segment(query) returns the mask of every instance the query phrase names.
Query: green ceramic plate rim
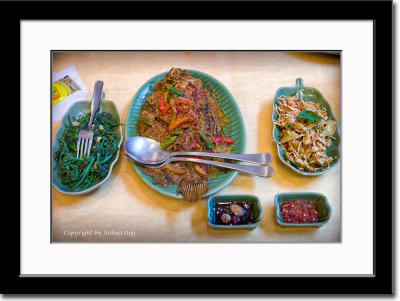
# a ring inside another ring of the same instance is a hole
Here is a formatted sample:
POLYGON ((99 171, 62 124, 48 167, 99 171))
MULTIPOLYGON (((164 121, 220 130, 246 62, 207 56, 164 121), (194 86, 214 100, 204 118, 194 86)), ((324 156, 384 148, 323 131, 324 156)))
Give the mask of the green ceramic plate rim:
MULTIPOLYGON (((302 171, 298 169, 283 158, 282 159, 281 151, 283 152, 282 148, 279 144, 275 142, 277 148, 278 156, 281 162, 296 172, 302 175, 309 176, 317 176, 325 173, 332 169, 335 165, 339 163, 340 159, 340 141, 339 139, 338 149, 339 157, 334 160, 334 164, 331 164, 328 169, 322 171, 312 172, 308 172, 302 171)), ((319 93, 324 100, 326 104, 325 104, 331 113, 331 118, 338 122, 336 117, 329 102, 321 92, 317 89, 313 87, 308 86, 304 86, 302 78, 297 78, 296 81, 297 85, 290 87, 281 87, 277 89, 273 101, 272 105, 273 103, 272 121, 275 121, 274 116, 276 112, 276 105, 275 98, 277 95, 277 91, 286 88, 299 88, 299 83, 304 88, 314 89, 319 93)), ((274 132, 277 128, 279 132, 278 127, 273 123, 272 135, 275 141, 274 132)), ((337 129, 336 131, 340 140, 340 130, 338 125, 337 129)))
MULTIPOLYGON (((189 69, 183 69, 191 73, 195 78, 198 74, 203 77, 208 78, 216 82, 222 87, 224 91, 228 96, 232 104, 235 108, 238 113, 239 118, 242 129, 243 149, 242 153, 245 153, 247 140, 246 137, 246 133, 245 124, 238 105, 232 94, 230 92, 221 82, 214 77, 210 75, 200 71, 189 69)), ((169 72, 167 71, 154 76, 145 82, 137 91, 132 99, 128 109, 126 117, 125 138, 126 139, 133 136, 128 134, 128 132, 131 126, 128 123, 128 117, 130 116, 134 106, 135 102, 144 91, 147 87, 157 82, 169 72)), ((146 175, 140 170, 140 165, 132 161, 131 162, 132 166, 138 175, 144 183, 156 191, 164 195, 174 198, 178 199, 182 199, 182 196, 176 194, 176 188, 174 193, 166 191, 161 187, 152 183, 152 177, 146 175)), ((232 171, 227 172, 231 175, 222 182, 208 191, 202 198, 208 197, 220 191, 229 185, 237 175, 239 171, 232 171)), ((238 161, 237 164, 242 164, 242 162, 238 161)), ((177 186, 176 184, 171 186, 177 186)))
POLYGON ((283 227, 288 227, 299 228, 304 227, 309 228, 313 227, 318 228, 322 226, 327 223, 330 219, 332 214, 332 208, 327 197, 323 194, 318 192, 283 192, 275 195, 274 199, 275 213, 275 219, 278 224, 283 227), (326 220, 322 221, 323 222, 311 223, 306 223, 298 224, 288 223, 284 222, 279 219, 280 215, 280 212, 278 204, 279 203, 283 202, 279 200, 280 197, 291 196, 296 196, 297 194, 299 198, 306 198, 307 195, 318 196, 324 199, 329 209, 329 214, 326 220))
MULTIPOLYGON (((113 168, 119 158, 120 149, 123 139, 122 125, 118 125, 118 131, 121 138, 118 145, 118 151, 114 159, 111 164, 108 172, 105 178, 100 182, 84 190, 78 191, 69 191, 65 190, 54 183, 54 177, 58 177, 56 171, 53 170, 55 162, 54 161, 54 154, 57 148, 57 141, 56 137, 58 136, 60 131, 63 132, 65 127, 66 122, 71 110, 76 106, 82 104, 87 104, 89 110, 90 112, 91 101, 78 101, 71 104, 71 105, 63 116, 61 123, 55 135, 54 142, 52 146, 52 165, 51 167, 53 175, 52 178, 52 183, 55 188, 60 192, 64 194, 73 195, 82 195, 90 192, 98 188, 106 182, 110 177, 112 173, 113 168)), ((121 117, 117 107, 113 101, 109 100, 103 100, 102 98, 100 105, 100 110, 102 110, 104 103, 108 103, 114 107, 117 114, 118 122, 121 122, 121 117)), ((104 93, 102 95, 104 98, 104 93)))
POLYGON ((222 195, 214 195, 209 197, 207 201, 207 220, 209 226, 215 229, 238 230, 251 230, 257 227, 261 222, 263 215, 263 208, 260 200, 258 196, 251 194, 226 194, 222 195), (211 213, 211 204, 215 199, 218 203, 218 198, 228 198, 233 199, 234 202, 246 201, 246 199, 253 199, 257 202, 259 209, 260 207, 260 212, 257 221, 251 224, 245 225, 218 225, 210 221, 211 213))

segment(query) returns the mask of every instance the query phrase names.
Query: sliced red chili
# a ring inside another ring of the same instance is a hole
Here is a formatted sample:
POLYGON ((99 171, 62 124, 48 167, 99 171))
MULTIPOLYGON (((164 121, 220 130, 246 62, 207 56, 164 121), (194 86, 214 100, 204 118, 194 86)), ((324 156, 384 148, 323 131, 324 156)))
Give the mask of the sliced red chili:
POLYGON ((164 107, 161 111, 161 115, 164 116, 168 110, 172 107, 171 103, 168 103, 168 104, 164 106, 164 107))
POLYGON ((191 101, 187 99, 177 98, 179 99, 175 100, 175 104, 179 105, 180 104, 192 105, 192 101, 191 101))
POLYGON ((179 126, 184 123, 192 120, 192 118, 188 116, 182 116, 172 122, 169 126, 169 131, 171 131, 179 126))
POLYGON ((216 136, 218 137, 214 137, 215 141, 218 143, 231 144, 235 142, 235 140, 225 136, 216 136))
POLYGON ((163 111, 165 107, 165 98, 163 95, 160 99, 160 103, 159 104, 160 111, 163 111))

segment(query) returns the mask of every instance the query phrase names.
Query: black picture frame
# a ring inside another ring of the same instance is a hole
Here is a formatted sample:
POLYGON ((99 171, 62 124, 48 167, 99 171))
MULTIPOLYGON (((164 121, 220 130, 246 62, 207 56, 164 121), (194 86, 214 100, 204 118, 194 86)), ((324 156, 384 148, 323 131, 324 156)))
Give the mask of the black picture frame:
MULTIPOLYGON (((79 9, 66 12, 65 16, 51 14, 52 8, 64 5, 71 5, 75 2, 47 1, 42 2, 28 1, 0 2, 1 18, 3 33, 7 32, 7 47, 3 43, 2 55, 14 64, 7 68, 8 74, 6 97, 20 97, 21 82, 20 65, 20 20, 50 20, 54 19, 75 20, 153 19, 232 20, 373 20, 374 32, 373 46, 374 56, 374 127, 373 189, 374 209, 374 273, 372 277, 359 276, 295 277, 234 277, 203 277, 199 276, 177 277, 120 277, 109 275, 90 277, 69 277, 61 275, 52 275, 40 277, 21 276, 20 271, 20 254, 22 246, 20 240, 20 195, 21 182, 17 188, 19 199, 3 202, 3 212, 7 212, 2 220, 6 245, 3 249, 8 264, 3 266, 1 286, 3 294, 167 294, 179 295, 184 294, 240 295, 251 294, 257 295, 272 294, 296 295, 301 294, 393 294, 394 289, 393 278, 393 223, 394 197, 393 174, 394 174, 393 127, 394 115, 387 115, 388 106, 394 110, 393 87, 393 1, 241 1, 185 2, 184 7, 181 2, 100 1, 93 5, 93 1, 77 2, 79 9), (378 158, 385 158, 385 164, 378 164, 378 158), (242 285, 232 285, 233 281, 242 285), (385 105, 377 105, 384 101, 385 105), (251 287, 251 292, 245 289, 251 287), (186 12, 191 11, 190 17, 186 12)), ((11 167, 16 171, 20 179, 19 168, 11 167)), ((21 111, 20 104, 16 102, 17 110, 21 111)))

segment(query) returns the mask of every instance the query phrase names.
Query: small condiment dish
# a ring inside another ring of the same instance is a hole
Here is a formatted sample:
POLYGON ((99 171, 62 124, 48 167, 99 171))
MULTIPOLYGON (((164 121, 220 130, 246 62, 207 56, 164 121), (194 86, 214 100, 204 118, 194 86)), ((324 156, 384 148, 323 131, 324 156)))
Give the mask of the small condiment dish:
POLYGON ((288 192, 276 194, 274 202, 275 206, 275 217, 277 222, 281 227, 302 228, 318 228, 322 226, 328 222, 330 218, 332 210, 330 205, 326 196, 320 193, 314 192, 288 192), (284 222, 281 212, 281 204, 286 201, 295 201, 300 200, 313 201, 317 203, 319 212, 319 220, 314 223, 292 223, 284 222))
POLYGON ((263 210, 259 199, 257 196, 249 194, 238 195, 222 195, 212 196, 208 199, 207 203, 208 219, 208 225, 214 229, 223 230, 239 230, 251 230, 255 228, 260 224, 263 214, 263 210), (247 202, 252 204, 254 217, 254 222, 250 224, 230 224, 224 225, 215 223, 215 208, 216 204, 221 203, 226 203, 229 202, 235 202, 233 203, 247 202))

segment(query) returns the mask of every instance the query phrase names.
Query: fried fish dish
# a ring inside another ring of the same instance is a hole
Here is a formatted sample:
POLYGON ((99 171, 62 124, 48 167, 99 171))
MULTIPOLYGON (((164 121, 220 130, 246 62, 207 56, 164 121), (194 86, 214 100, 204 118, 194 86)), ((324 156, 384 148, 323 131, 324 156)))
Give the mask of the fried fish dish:
MULTIPOLYGON (((185 151, 230 153, 234 145, 234 140, 227 137, 229 133, 229 121, 217 102, 215 94, 212 88, 193 76, 189 72, 176 68, 172 68, 165 77, 154 85, 154 90, 143 105, 138 121, 137 135, 150 138, 160 142, 163 149, 169 151, 185 151)), ((208 180, 219 172, 224 172, 223 169, 213 166, 189 162, 176 162, 165 165, 161 168, 154 168, 142 167, 143 172, 153 178, 153 184, 158 184, 165 187, 176 183, 179 187, 177 192, 182 194, 184 199, 188 201, 196 201, 209 190, 208 180)))

